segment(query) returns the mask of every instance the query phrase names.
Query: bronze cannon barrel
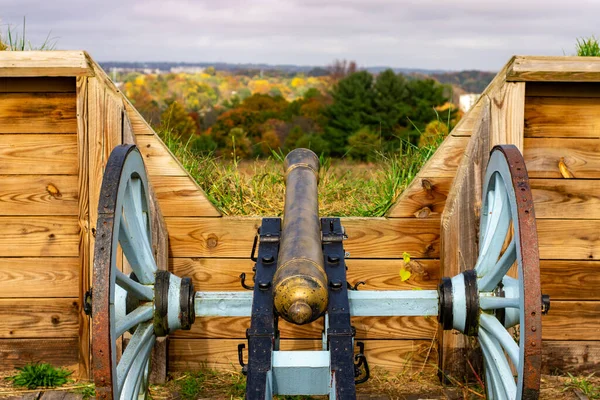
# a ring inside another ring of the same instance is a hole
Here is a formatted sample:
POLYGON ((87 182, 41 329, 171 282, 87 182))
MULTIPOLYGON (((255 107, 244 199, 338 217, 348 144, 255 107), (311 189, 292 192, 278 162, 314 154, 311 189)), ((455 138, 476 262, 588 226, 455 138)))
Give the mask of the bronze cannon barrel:
POLYGON ((284 163, 286 186, 283 226, 277 268, 273 282, 275 307, 280 316, 294 324, 305 324, 313 321, 322 315, 328 306, 327 276, 325 272, 321 239, 321 232, 318 205, 318 181, 319 161, 315 153, 307 149, 296 149, 288 154, 284 163))

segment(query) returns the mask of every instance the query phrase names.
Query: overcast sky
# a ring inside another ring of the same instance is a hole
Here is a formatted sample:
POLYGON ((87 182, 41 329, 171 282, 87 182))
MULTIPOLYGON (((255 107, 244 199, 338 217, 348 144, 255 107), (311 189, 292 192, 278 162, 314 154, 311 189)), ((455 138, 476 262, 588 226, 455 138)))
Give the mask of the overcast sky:
POLYGON ((383 66, 457 70, 467 69, 499 70, 513 54, 557 55, 573 54, 576 37, 600 35, 600 0, 335 0, 0 0, 0 17, 3 33, 7 24, 20 28, 26 15, 28 37, 33 44, 41 42, 49 32, 57 39, 57 49, 85 49, 98 61, 163 61, 255 63, 314 65, 328 65, 335 59, 355 59, 360 66, 383 66))

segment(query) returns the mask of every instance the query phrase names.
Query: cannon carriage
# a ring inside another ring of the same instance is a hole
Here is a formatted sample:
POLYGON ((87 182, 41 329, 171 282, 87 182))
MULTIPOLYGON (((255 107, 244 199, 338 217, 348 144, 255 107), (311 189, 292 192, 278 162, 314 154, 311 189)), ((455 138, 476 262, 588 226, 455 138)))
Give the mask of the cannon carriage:
POLYGON ((196 292, 191 280, 157 268, 153 256, 148 182, 142 158, 135 145, 122 145, 114 149, 107 164, 99 202, 92 297, 93 354, 95 383, 100 398, 126 400, 146 396, 151 351, 156 338, 191 326, 197 318, 251 316, 251 325, 247 331, 248 359, 246 365, 241 352, 245 344, 238 346, 240 363, 247 378, 246 399, 270 399, 275 395, 328 395, 330 399, 355 399, 355 384, 369 379, 369 367, 362 343, 358 343, 360 353, 356 354, 351 316, 436 316, 444 330, 455 329, 464 334, 478 338, 484 356, 487 396, 493 399, 536 399, 539 394, 541 363, 541 315, 549 310, 549 299, 541 296, 537 236, 532 196, 523 157, 515 146, 497 146, 492 150, 484 179, 479 257, 473 268, 453 277, 443 278, 438 290, 408 291, 351 291, 347 282, 343 243, 346 235, 339 218, 319 218, 317 192, 319 164, 317 156, 308 149, 295 149, 285 159, 286 195, 283 221, 279 218, 263 218, 251 256, 255 262, 253 292, 196 292), (324 318, 323 346, 321 351, 284 351, 279 349, 278 318, 300 325, 324 318), (119 270, 116 261, 119 245, 133 270, 129 276, 119 270), (119 339, 128 332, 132 335, 121 355, 117 349, 119 339), (518 268, 515 278, 507 275, 513 264, 518 268), (510 328, 521 327, 514 338, 510 328))

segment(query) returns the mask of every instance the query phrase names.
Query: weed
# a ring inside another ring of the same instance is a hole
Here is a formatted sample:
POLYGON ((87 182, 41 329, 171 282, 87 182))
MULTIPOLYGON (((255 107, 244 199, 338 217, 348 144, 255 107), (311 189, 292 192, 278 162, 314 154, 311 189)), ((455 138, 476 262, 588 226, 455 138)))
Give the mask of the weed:
POLYGON ((7 379, 13 382, 13 386, 26 387, 29 389, 34 389, 40 387, 51 387, 62 386, 68 382, 68 378, 73 372, 62 368, 56 368, 47 363, 35 363, 33 364, 28 364, 23 367, 17 369, 19 372, 15 375, 7 379))
POLYGON ((592 36, 587 38, 578 38, 576 46, 577 56, 589 56, 600 57, 600 45, 598 41, 595 37, 596 36, 592 36))
POLYGON ((7 25, 5 37, 0 34, 0 50, 22 51, 35 50, 54 50, 56 46, 56 38, 51 37, 51 32, 49 32, 44 41, 39 45, 32 45, 26 36, 26 19, 24 16, 23 21, 22 32, 20 32, 14 27, 7 25))
POLYGON ((571 389, 578 389, 585 395, 590 399, 600 399, 600 386, 594 385, 591 381, 594 375, 593 373, 585 377, 576 377, 569 373, 567 373, 569 381, 565 382, 565 388, 562 390, 565 391, 571 389))
POLYGON ((92 384, 87 384, 77 387, 79 388, 74 389, 74 392, 82 395, 84 400, 97 398, 96 397, 95 386, 92 384))

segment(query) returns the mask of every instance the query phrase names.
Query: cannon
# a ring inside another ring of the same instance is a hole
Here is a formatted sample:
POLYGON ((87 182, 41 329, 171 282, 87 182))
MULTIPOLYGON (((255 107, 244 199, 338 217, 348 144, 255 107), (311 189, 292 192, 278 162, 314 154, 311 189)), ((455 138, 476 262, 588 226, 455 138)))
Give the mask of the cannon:
POLYGON ((483 183, 478 260, 472 269, 441 280, 438 290, 390 291, 349 290, 346 278, 344 241, 346 234, 339 218, 319 218, 317 196, 319 162, 315 154, 302 148, 290 152, 285 160, 286 200, 283 221, 279 218, 263 218, 250 255, 256 264, 252 292, 197 292, 190 279, 159 270, 153 257, 148 182, 142 157, 135 145, 120 145, 112 151, 105 170, 98 209, 92 299, 93 365, 97 396, 102 399, 125 399, 144 398, 147 392, 151 352, 155 339, 181 329, 189 329, 196 319, 211 316, 250 316, 251 324, 247 331, 248 363, 242 360, 243 343, 239 346, 240 362, 247 377, 246 399, 271 399, 273 395, 328 395, 330 399, 356 399, 356 385, 369 378, 369 366, 360 343, 355 343, 351 317, 356 316, 435 316, 445 331, 453 329, 478 339, 483 355, 487 396, 492 399, 536 399, 539 395, 541 359, 541 315, 549 309, 549 299, 541 295, 535 216, 525 163, 515 146, 496 146, 491 152, 483 183), (318 351, 280 351, 277 324, 279 317, 299 325, 324 318, 323 347, 318 351), (126 275, 116 267, 119 244, 133 272, 126 275), (125 335, 131 337, 120 355, 118 342, 125 335), (519 326, 519 333, 515 337, 509 329, 519 326), (508 274, 515 264, 516 274, 508 274))

